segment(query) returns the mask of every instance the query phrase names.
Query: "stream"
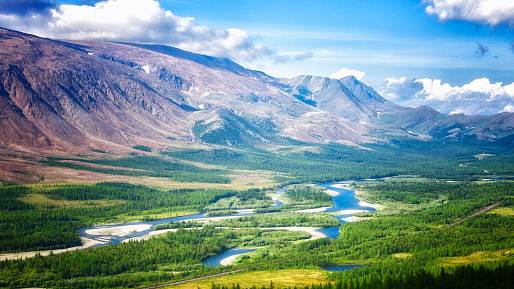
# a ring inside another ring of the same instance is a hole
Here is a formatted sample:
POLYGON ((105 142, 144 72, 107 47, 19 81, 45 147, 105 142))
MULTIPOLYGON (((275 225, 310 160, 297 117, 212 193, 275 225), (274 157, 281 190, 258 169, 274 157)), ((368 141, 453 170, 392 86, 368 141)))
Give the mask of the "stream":
MULTIPOLYGON (((350 186, 352 182, 330 182, 317 185, 331 191, 332 201, 332 206, 321 211, 325 213, 331 213, 342 224, 354 221, 355 214, 365 212, 372 212, 376 210, 372 205, 358 200, 355 192, 350 186)), ((256 250, 239 248, 234 248, 219 253, 204 260, 204 265, 209 266, 222 266, 227 265, 234 261, 239 256, 256 250)), ((322 233, 325 237, 332 238, 337 238, 341 229, 338 225, 334 227, 330 227, 317 229, 318 232, 322 233)), ((349 270, 357 267, 360 265, 345 265, 341 266, 335 266, 327 267, 327 271, 338 271, 349 270)), ((273 207, 274 208, 280 208, 284 203, 277 198, 273 207)), ((276 192, 276 194, 282 194, 286 190, 283 188, 276 192)))
MULTIPOLYGON (((177 229, 159 230, 155 230, 155 226, 172 222, 178 222, 195 220, 200 221, 211 221, 255 215, 254 210, 237 210, 236 214, 218 217, 207 217, 205 213, 200 213, 184 216, 145 221, 116 224, 95 225, 90 227, 86 227, 79 230, 79 234, 83 245, 62 249, 13 253, 0 254, 0 261, 4 260, 24 258, 29 258, 39 254, 43 256, 48 255, 52 252, 54 254, 94 247, 116 244, 133 240, 142 240, 152 236, 172 231, 177 229)), ((363 212, 368 212, 375 211, 372 205, 359 201, 356 197, 355 191, 350 186, 352 182, 348 181, 344 182, 333 182, 318 184, 318 186, 325 188, 332 197, 332 206, 327 208, 316 210, 299 210, 307 212, 310 211, 313 213, 320 212, 331 213, 342 224, 353 221, 355 221, 355 214, 363 212)), ((204 264, 210 266, 228 265, 241 255, 255 250, 252 249, 234 248, 222 252, 205 260, 204 264)), ((336 238, 339 234, 339 226, 324 228, 298 227, 270 228, 268 229, 283 229, 293 231, 303 231, 311 234, 312 239, 325 237, 332 238, 336 238)), ((281 198, 285 191, 285 188, 280 188, 274 193, 272 198, 274 204, 271 208, 279 209, 285 204, 281 198)))
MULTIPOLYGON (((354 221, 354 215, 358 213, 367 212, 373 212, 377 210, 372 205, 358 200, 355 191, 350 186, 352 182, 333 182, 320 184, 319 186, 338 193, 332 196, 332 206, 322 212, 333 213, 334 217, 339 220, 340 224, 343 224, 354 221)), ((319 229, 319 231, 326 235, 329 238, 337 238, 340 231, 340 226, 335 227, 330 227, 319 229)))

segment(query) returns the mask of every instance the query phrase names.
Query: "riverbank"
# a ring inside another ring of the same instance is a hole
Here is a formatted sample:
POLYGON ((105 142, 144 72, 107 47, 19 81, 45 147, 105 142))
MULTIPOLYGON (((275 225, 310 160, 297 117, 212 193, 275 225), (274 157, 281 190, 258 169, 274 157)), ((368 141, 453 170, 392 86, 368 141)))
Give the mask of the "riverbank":
MULTIPOLYGON (((348 181, 344 182, 340 182, 333 185, 331 186, 337 188, 350 190, 354 191, 356 197, 359 201, 359 203, 358 203, 361 207, 365 207, 372 208, 376 210, 383 210, 385 205, 381 204, 372 203, 365 197, 369 194, 362 190, 358 190, 351 185, 355 183, 356 182, 351 181, 348 181)), ((369 181, 374 179, 370 179, 366 181, 369 181)), ((330 194, 328 194, 332 196, 334 195, 330 194)))
POLYGON ((368 207, 373 208, 376 210, 384 210, 385 208, 386 207, 382 204, 372 203, 367 200, 366 196, 370 194, 362 190, 360 190, 354 189, 356 197, 359 199, 359 204, 364 207, 368 207))
MULTIPOLYGON (((131 241, 138 241, 145 240, 151 237, 175 231, 178 229, 155 230, 154 227, 158 225, 173 222, 195 221, 203 223, 209 223, 233 218, 237 218, 256 214, 254 210, 239 210, 237 214, 224 216, 207 217, 202 213, 183 216, 140 222, 100 225, 84 228, 78 231, 83 245, 68 248, 51 250, 22 252, 0 254, 0 261, 34 257, 39 254, 43 256, 49 255, 50 253, 57 254, 94 247, 103 246, 110 244, 116 244, 131 241)), ((372 204, 363 199, 358 199, 362 196, 350 187, 351 182, 335 182, 319 186, 327 188, 326 193, 330 195, 333 199, 333 206, 294 211, 298 213, 321 213, 326 212, 336 217, 340 216, 339 220, 345 223, 358 221, 365 219, 353 215, 371 211, 367 208, 380 209, 382 205, 372 204), (346 194, 349 190, 352 194, 346 194), (337 191, 341 189, 346 191, 337 191)), ((257 228, 264 230, 275 230, 298 231, 306 232, 311 235, 310 240, 329 237, 320 231, 321 228, 311 227, 291 227, 257 228)), ((279 208, 288 201, 284 196, 285 188, 280 188, 270 195, 275 204, 271 208, 279 208)), ((330 237, 336 237, 338 234, 331 234, 330 237)))
POLYGON ((24 252, 4 253, 0 254, 0 261, 12 260, 32 258, 38 255, 45 256, 52 254, 58 254, 91 248, 97 246, 101 244, 105 241, 100 238, 96 239, 87 238, 82 236, 81 239, 82 245, 67 248, 50 250, 32 251, 24 252))

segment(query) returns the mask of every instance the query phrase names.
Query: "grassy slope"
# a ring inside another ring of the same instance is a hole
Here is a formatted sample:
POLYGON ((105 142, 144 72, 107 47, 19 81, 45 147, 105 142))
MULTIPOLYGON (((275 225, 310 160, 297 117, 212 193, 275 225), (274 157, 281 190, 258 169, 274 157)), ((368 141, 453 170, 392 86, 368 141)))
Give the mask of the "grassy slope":
POLYGON ((326 271, 309 269, 285 269, 287 270, 266 271, 262 271, 238 273, 220 277, 211 278, 200 281, 196 281, 176 286, 165 287, 167 288, 188 289, 210 289, 213 283, 221 285, 231 286, 233 284, 242 284, 246 287, 257 286, 255 287, 269 286, 271 281, 275 287, 280 288, 290 287, 314 284, 327 282, 328 280, 326 271))

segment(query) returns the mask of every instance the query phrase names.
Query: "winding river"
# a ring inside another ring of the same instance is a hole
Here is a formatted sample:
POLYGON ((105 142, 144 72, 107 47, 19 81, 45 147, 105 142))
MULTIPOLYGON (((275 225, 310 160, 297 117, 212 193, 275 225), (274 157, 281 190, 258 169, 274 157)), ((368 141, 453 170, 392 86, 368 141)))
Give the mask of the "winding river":
MULTIPOLYGON (((302 210, 304 211, 329 213, 339 220, 340 224, 356 221, 358 219, 354 215, 358 213, 368 212, 372 212, 377 209, 371 204, 361 201, 357 198, 356 193, 351 187, 352 181, 344 182, 329 182, 316 185, 328 190, 326 192, 332 196, 332 206, 318 210, 302 210)), ((204 260, 204 264, 208 266, 222 266, 231 264, 239 256, 246 254, 255 250, 239 248, 234 248, 219 253, 204 260)), ((337 238, 340 231, 340 226, 331 227, 315 229, 322 237, 337 238)), ((349 270, 357 267, 360 265, 345 265, 341 266, 335 266, 327 267, 327 271, 338 271, 349 270)), ((272 207, 279 208, 285 204, 277 197, 274 200, 276 204, 272 207)), ((285 187, 276 191, 275 195, 282 195, 285 191, 285 187)), ((317 238, 310 231, 313 238, 317 238)))
MULTIPOLYGON (((218 217, 207 217, 205 213, 194 214, 185 216, 146 221, 117 224, 97 225, 83 228, 78 231, 83 245, 64 249, 0 254, 0 261, 4 260, 24 258, 29 258, 39 254, 43 256, 52 253, 56 254, 76 250, 113 244, 117 244, 131 240, 142 240, 152 236, 172 231, 176 231, 176 229, 161 230, 155 230, 155 226, 172 222, 190 221, 195 220, 201 222, 215 221, 230 218, 237 218, 243 216, 250 216, 256 214, 251 210, 238 210, 236 214, 218 217)), ((353 221, 357 219, 354 215, 358 213, 365 212, 375 211, 372 205, 359 201, 356 196, 355 192, 350 186, 352 182, 334 182, 319 184, 318 186, 325 188, 332 197, 332 206, 330 207, 311 210, 302 210, 298 212, 324 212, 329 213, 339 220, 341 224, 353 221)), ((234 261, 237 256, 253 251, 252 249, 233 248, 206 259, 204 264, 210 266, 223 265, 227 265, 234 261)), ((339 227, 320 228, 304 227, 285 227, 283 228, 267 228, 270 229, 281 229, 293 231, 303 231, 309 233, 312 239, 325 237, 332 238, 336 238, 339 234, 339 227)), ((281 208, 284 204, 282 197, 286 188, 280 188, 272 196, 274 203, 273 208, 281 208)))
MULTIPOLYGON (((356 192, 349 186, 353 183, 350 181, 345 182, 337 182, 325 183, 318 185, 327 189, 327 191, 331 193, 333 205, 322 212, 330 213, 343 224, 357 220, 357 219, 354 215, 358 213, 377 211, 374 205, 360 201, 356 196, 356 192)), ((339 234, 339 227, 330 227, 319 229, 319 231, 325 234, 329 238, 337 238, 339 234)))

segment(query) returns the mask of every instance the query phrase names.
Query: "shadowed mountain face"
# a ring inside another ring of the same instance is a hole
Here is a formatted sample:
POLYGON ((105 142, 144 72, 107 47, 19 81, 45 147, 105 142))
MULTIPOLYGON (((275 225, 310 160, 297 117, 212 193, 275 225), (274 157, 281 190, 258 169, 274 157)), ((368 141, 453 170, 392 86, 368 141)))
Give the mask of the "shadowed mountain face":
POLYGON ((33 147, 55 150, 81 150, 93 147, 128 146, 142 144, 159 147, 172 142, 201 142, 237 146, 277 143, 286 144, 293 140, 320 143, 337 142, 354 145, 376 142, 388 142, 391 138, 474 142, 491 141, 508 142, 512 139, 514 116, 507 113, 489 117, 449 116, 441 114, 427 107, 413 109, 399 106, 384 99, 372 89, 353 77, 336 80, 322 77, 300 76, 290 79, 276 79, 261 72, 247 69, 228 59, 201 55, 166 46, 82 41, 69 42, 46 39, 0 28, 0 144, 6 146, 33 147))

